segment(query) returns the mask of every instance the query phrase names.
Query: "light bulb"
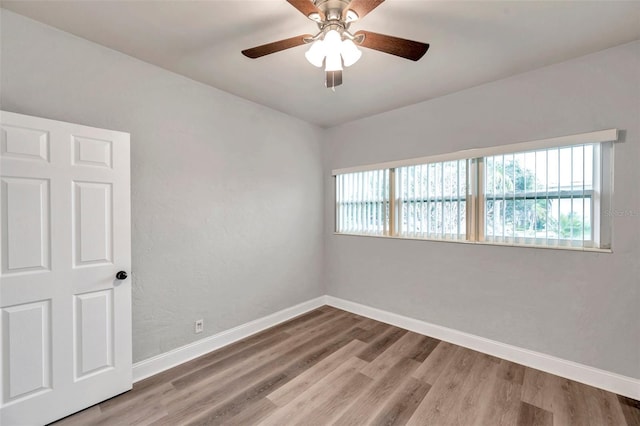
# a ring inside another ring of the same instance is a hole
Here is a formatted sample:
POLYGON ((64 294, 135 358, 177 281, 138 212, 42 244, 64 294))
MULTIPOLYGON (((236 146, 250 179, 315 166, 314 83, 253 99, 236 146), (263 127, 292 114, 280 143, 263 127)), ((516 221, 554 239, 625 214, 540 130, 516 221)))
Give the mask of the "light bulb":
POLYGON ((330 51, 326 57, 326 62, 325 71, 337 71, 342 70, 342 63, 341 56, 339 51, 330 51))
POLYGON ((305 54, 306 59, 313 65, 317 67, 322 67, 325 55, 325 51, 324 44, 322 40, 315 40, 312 44, 309 50, 305 54))
POLYGON ((353 41, 349 39, 345 39, 342 43, 341 48, 341 52, 345 67, 348 67, 354 64, 359 60, 362 55, 362 53, 357 47, 353 41))

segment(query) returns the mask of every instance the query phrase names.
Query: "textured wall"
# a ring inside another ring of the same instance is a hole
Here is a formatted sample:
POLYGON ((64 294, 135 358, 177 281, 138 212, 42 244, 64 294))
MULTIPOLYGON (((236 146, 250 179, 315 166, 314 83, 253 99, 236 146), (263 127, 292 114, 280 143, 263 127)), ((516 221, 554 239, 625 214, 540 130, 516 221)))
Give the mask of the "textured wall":
POLYGON ((624 215, 613 220, 613 254, 603 254, 527 248, 516 248, 333 235, 333 186, 326 177, 326 254, 328 294, 521 347, 527 348, 633 377, 640 377, 640 294, 640 120, 640 41, 629 44, 341 126, 327 131, 324 149, 326 176, 331 169, 524 141, 618 127, 626 132, 623 142, 615 146, 615 184, 614 207, 624 215))
POLYGON ((132 193, 134 293, 134 360, 140 360, 196 340, 192 321, 203 316, 206 336, 323 294, 323 205, 325 216, 326 281, 329 294, 634 377, 640 377, 640 313, 640 194, 638 190, 640 154, 640 46, 637 42, 324 131, 302 122, 2 10, 0 107, 10 111, 132 132, 132 193), (335 168, 610 128, 625 130, 625 142, 616 146, 614 208, 634 215, 614 218, 614 254, 602 254, 340 236, 333 236, 333 194, 328 172, 335 168), (322 180, 321 153, 324 157, 325 193, 322 180))
POLYGON ((2 9, 1 34, 1 106, 3 110, 131 132, 132 179, 133 326, 135 362, 323 294, 322 247, 322 176, 319 128, 38 23, 2 9), (193 320, 204 317, 205 332, 196 336, 193 332, 193 320))

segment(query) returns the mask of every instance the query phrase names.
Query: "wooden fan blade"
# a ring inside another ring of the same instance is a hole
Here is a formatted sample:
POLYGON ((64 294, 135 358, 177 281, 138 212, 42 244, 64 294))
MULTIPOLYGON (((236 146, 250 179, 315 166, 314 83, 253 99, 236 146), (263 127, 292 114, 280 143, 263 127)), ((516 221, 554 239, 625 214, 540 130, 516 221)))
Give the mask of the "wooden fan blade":
POLYGON ((343 16, 345 19, 347 10, 351 10, 357 13, 359 19, 361 19, 370 12, 384 2, 384 0, 352 0, 348 7, 344 9, 343 16))
POLYGON ((284 50, 301 45, 305 44, 304 39, 312 37, 311 35, 306 34, 274 42, 244 50, 241 52, 246 56, 253 59, 284 50))
POLYGON ((354 36, 364 35, 364 39, 359 45, 365 47, 415 61, 419 60, 428 50, 429 44, 414 41, 392 36, 375 33, 367 31, 358 31, 354 36))
POLYGON ((307 17, 313 13, 318 13, 321 18, 324 19, 323 13, 313 4, 311 0, 287 0, 287 2, 297 9, 307 17))

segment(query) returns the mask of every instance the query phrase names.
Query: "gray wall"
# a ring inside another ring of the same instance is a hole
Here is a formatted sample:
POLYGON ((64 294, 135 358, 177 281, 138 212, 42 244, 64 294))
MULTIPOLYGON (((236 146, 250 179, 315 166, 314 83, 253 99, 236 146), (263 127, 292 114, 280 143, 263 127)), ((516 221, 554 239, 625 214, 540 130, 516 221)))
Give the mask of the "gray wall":
POLYGON ((132 132, 132 189, 134 296, 134 359, 138 361, 328 292, 332 295, 634 377, 640 377, 639 315, 640 253, 640 148, 640 46, 637 42, 324 131, 303 122, 2 10, 0 107, 10 111, 132 132), (634 215, 614 218, 614 254, 603 254, 342 236, 333 236, 333 196, 330 169, 589 131, 613 127, 625 130, 625 142, 616 146, 614 208, 634 215), (193 320, 205 318, 205 334, 193 335, 193 320))
MULTIPOLYGON (((330 129, 327 133, 324 147, 325 163, 326 252, 328 294, 521 347, 530 349, 636 378, 640 377, 640 196, 640 41, 612 49, 330 129), (626 132, 625 141, 615 146, 615 185, 614 208, 629 215, 613 219, 613 255, 542 249, 504 247, 333 235, 333 188, 329 173, 331 169, 592 131, 618 127, 626 132)), ((430 84, 426 75, 423 84, 430 84)))
POLYGON ((132 182, 133 316, 134 362, 324 294, 323 277, 321 130, 303 122, 17 15, 2 9, 1 32, 1 106, 4 110, 123 131, 131 132, 132 182), (205 333, 194 335, 193 321, 204 317, 205 333))

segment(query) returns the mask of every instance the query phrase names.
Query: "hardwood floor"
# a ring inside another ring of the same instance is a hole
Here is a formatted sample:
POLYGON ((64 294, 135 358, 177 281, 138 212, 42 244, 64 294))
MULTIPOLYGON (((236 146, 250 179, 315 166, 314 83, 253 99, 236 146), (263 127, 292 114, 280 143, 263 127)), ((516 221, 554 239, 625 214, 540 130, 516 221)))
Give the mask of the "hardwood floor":
POLYGON ((55 425, 255 425, 521 425, 640 426, 640 403, 611 393, 333 308, 325 306, 231 345, 134 384, 133 390, 59 421, 55 425))

